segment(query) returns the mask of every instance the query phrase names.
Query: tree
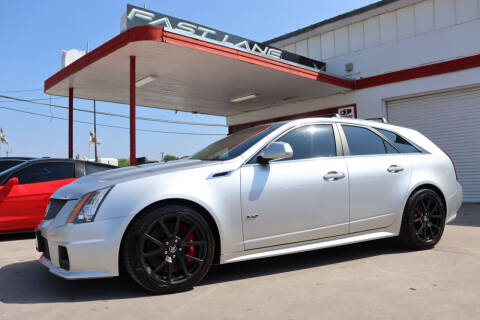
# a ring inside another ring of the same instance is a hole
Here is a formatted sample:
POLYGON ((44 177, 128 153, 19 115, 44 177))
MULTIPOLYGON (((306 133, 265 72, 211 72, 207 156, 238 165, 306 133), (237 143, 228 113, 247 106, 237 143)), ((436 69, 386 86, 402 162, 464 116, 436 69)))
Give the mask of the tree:
POLYGON ((125 167, 130 165, 130 160, 126 158, 119 158, 118 161, 118 166, 121 167, 125 167))
POLYGON ((167 156, 166 154, 163 158, 163 161, 167 162, 170 161, 174 160, 178 160, 179 158, 175 156, 167 154, 167 156))

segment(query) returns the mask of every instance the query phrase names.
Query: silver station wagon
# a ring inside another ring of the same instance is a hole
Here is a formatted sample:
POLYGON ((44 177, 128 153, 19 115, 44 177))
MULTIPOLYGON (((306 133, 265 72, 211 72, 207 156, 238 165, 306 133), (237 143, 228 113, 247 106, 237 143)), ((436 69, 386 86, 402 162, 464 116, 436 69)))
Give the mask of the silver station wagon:
POLYGON ((462 201, 462 189, 457 180, 454 166, 448 155, 418 131, 372 121, 337 118, 310 118, 287 122, 268 124, 242 130, 212 144, 186 160, 118 169, 86 176, 58 190, 52 197, 45 218, 37 232, 38 251, 44 252, 40 260, 52 273, 68 279, 114 277, 123 269, 140 285, 153 292, 168 293, 191 288, 203 278, 213 264, 221 264, 293 253, 389 237, 397 237, 412 249, 430 249, 440 240, 446 223, 455 218, 462 201))

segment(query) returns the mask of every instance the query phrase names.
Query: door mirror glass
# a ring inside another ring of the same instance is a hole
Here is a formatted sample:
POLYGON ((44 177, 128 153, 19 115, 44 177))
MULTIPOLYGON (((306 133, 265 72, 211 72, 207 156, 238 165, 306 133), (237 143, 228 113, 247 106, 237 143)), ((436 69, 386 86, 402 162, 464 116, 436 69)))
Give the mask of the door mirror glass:
POLYGON ((268 162, 272 160, 277 160, 281 159, 290 158, 293 156, 293 152, 292 148, 289 143, 281 142, 274 142, 268 146, 265 150, 261 158, 264 162, 268 162))
POLYGON ((19 181, 17 177, 13 177, 11 178, 7 181, 5 185, 5 189, 11 189, 13 186, 18 185, 19 181))

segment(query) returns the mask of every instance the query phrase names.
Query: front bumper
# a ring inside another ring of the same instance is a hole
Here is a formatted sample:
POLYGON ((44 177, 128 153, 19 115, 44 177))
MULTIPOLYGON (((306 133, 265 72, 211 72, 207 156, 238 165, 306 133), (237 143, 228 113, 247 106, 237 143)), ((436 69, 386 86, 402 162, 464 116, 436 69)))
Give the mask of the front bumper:
POLYGON ((118 256, 126 218, 116 218, 75 225, 71 224, 55 225, 54 220, 42 222, 37 232, 37 238, 43 240, 37 240, 39 249, 44 252, 39 261, 50 270, 50 272, 63 278, 70 279, 98 278, 119 276, 118 256), (69 262, 65 265, 65 254, 69 262), (64 253, 62 258, 62 249, 64 253))
POLYGON ((75 279, 101 278, 110 277, 114 277, 115 275, 108 272, 102 271, 70 271, 63 269, 60 267, 55 265, 43 255, 42 255, 39 261, 43 265, 48 268, 51 273, 63 278, 72 280, 75 279))

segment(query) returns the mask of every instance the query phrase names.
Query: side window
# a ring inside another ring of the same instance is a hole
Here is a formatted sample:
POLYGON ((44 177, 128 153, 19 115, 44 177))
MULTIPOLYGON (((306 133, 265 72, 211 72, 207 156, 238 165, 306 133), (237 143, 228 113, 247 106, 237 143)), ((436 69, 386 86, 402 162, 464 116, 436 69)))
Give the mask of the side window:
POLYGON ((34 164, 19 171, 15 175, 19 180, 19 184, 26 184, 43 182, 66 179, 73 178, 74 176, 74 167, 73 163, 67 162, 48 162, 42 163, 34 164))
POLYGON ((291 158, 280 160, 280 161, 312 158, 317 157, 333 157, 337 155, 336 150, 334 134, 332 126, 328 124, 320 124, 316 125, 310 125, 298 128, 289 132, 276 141, 289 143, 293 150, 293 157, 291 158))
POLYGON ((354 126, 342 125, 342 127, 346 137, 350 153, 350 155, 372 155, 376 154, 399 153, 392 146, 379 136, 370 130, 365 128, 359 127, 354 126))
POLYGON ((419 153, 420 151, 403 138, 395 133, 387 130, 376 128, 375 129, 381 133, 396 145, 396 146, 401 152, 408 153, 419 153))
POLYGON ((98 172, 104 171, 109 169, 109 167, 102 166, 89 163, 85 163, 85 165, 86 175, 87 175, 98 172))

